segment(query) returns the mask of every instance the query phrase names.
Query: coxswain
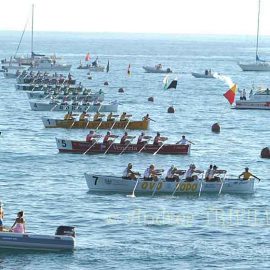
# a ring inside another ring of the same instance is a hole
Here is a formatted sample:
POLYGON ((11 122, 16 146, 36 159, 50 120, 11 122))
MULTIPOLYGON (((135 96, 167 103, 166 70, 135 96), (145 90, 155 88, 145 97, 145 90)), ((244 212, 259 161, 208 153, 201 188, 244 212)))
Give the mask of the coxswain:
POLYGON ((163 142, 167 140, 169 138, 165 137, 161 137, 159 132, 157 132, 157 134, 154 139, 153 145, 161 145, 162 143, 163 142))
POLYGON ((191 141, 187 140, 185 136, 183 135, 181 139, 181 141, 180 139, 177 143, 176 141, 176 144, 185 145, 189 144, 193 144, 191 141))
POLYGON ((64 116, 64 120, 73 120, 76 119, 72 116, 76 116, 71 113, 73 112, 69 112, 64 116))
POLYGON ((243 178, 241 179, 246 180, 250 180, 249 179, 251 176, 259 180, 260 181, 261 179, 254 175, 250 172, 249 173, 249 168, 246 167, 244 172, 241 173, 238 178, 240 179, 242 176, 243 178))
POLYGON ((104 135, 103 143, 106 144, 111 144, 114 140, 114 139, 118 137, 118 136, 111 134, 111 133, 109 130, 105 136, 104 135), (113 139, 110 139, 111 138, 113 139))
POLYGON ((118 117, 120 115, 113 115, 113 114, 111 111, 110 113, 107 117, 107 121, 115 121, 115 117, 118 117))
POLYGON ((83 111, 80 116, 79 119, 79 121, 88 121, 89 114, 86 113, 86 111, 83 111))
POLYGON ((131 141, 129 140, 135 137, 130 136, 129 137, 127 132, 125 132, 123 136, 122 135, 120 143, 123 144, 130 144, 131 141))
POLYGON ((140 174, 141 173, 132 171, 132 165, 130 162, 125 170, 124 170, 122 178, 127 179, 135 180, 138 178, 135 176, 140 176, 140 174))
POLYGON ((129 117, 132 117, 132 115, 127 115, 126 112, 125 113, 124 111, 120 117, 120 121, 127 121, 129 117))
POLYGON ((102 117, 106 116, 105 115, 98 112, 96 112, 93 118, 93 121, 102 121, 102 117))
POLYGON ((158 176, 161 175, 164 170, 160 169, 155 169, 155 166, 152 164, 145 170, 144 175, 144 180, 148 180, 149 181, 156 180, 154 181, 158 180, 158 176))

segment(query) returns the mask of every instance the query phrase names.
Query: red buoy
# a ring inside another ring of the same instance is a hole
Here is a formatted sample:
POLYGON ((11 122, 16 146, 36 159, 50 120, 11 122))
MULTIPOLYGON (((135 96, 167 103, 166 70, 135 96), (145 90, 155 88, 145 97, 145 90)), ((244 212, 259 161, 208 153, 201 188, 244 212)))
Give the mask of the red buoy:
POLYGON ((216 124, 213 124, 211 130, 212 128, 212 132, 216 133, 220 133, 220 125, 218 123, 214 123, 216 124))
POLYGON ((154 97, 150 97, 149 96, 148 101, 153 102, 154 102, 154 97))
POLYGON ((175 111, 174 107, 172 106, 170 106, 167 111, 169 113, 174 113, 175 111))
POLYGON ((264 158, 270 158, 270 151, 269 147, 266 147, 262 149, 261 152, 261 157, 264 158))

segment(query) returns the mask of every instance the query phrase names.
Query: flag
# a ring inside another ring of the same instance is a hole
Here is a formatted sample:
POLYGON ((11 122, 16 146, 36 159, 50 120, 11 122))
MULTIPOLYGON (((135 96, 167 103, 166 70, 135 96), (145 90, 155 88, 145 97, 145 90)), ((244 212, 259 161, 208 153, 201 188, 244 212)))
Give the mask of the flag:
POLYGON ((166 75, 163 80, 164 90, 166 90, 168 86, 168 77, 169 79, 168 75, 166 75))
POLYGON ((127 72, 128 75, 131 75, 131 65, 129 64, 127 72))
POLYGON ((85 57, 85 61, 89 61, 91 57, 90 58, 90 53, 88 52, 85 57))
POLYGON ((168 89, 172 88, 176 89, 177 85, 177 79, 174 79, 174 81, 173 79, 167 88, 168 89))
POLYGON ((108 61, 106 69, 107 74, 109 71, 109 59, 108 61))
POLYGON ((235 83, 227 92, 222 95, 228 100, 231 105, 234 103, 235 97, 237 90, 237 86, 235 83))

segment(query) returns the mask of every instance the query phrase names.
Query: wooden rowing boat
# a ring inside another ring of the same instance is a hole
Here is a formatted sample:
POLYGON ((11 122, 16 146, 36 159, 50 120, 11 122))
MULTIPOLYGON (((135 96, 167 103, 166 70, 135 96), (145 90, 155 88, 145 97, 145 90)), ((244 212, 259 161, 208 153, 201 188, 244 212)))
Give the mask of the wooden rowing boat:
POLYGON ((101 121, 85 121, 87 120, 80 121, 57 119, 52 119, 44 117, 42 117, 42 119, 43 123, 46 128, 62 128, 83 129, 96 129, 97 127, 100 129, 123 129, 140 130, 144 130, 148 129, 149 125, 149 120, 135 121, 130 121, 128 124, 128 120, 124 121, 102 121, 102 123, 99 122, 101 121))
POLYGON ((165 154, 184 155, 189 154, 190 150, 190 145, 170 144, 165 144, 160 149, 159 145, 147 144, 144 148, 144 144, 131 144, 127 145, 118 143, 113 143, 112 145, 108 144, 101 143, 97 143, 92 146, 91 142, 72 140, 64 139, 60 139, 56 138, 57 147, 59 152, 68 153, 76 153, 81 154, 87 152, 87 154, 101 154, 105 153, 112 154, 119 154, 123 152, 123 154, 128 153, 138 153, 142 149, 141 153, 148 153, 153 154, 159 149, 158 154, 165 154))

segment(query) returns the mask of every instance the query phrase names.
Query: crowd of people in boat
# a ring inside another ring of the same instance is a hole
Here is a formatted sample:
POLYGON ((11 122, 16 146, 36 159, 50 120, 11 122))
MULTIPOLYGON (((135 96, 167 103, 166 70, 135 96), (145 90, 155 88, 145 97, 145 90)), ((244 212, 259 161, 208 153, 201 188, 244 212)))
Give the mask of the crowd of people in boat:
POLYGON ((23 211, 19 211, 17 214, 17 216, 12 226, 9 228, 4 227, 4 221, 3 223, 4 217, 4 213, 3 204, 0 200, 0 232, 4 232, 2 231, 8 232, 21 233, 25 233, 26 231, 25 221, 24 217, 24 213, 23 211))
MULTIPOLYGON (((216 165, 211 164, 204 174, 204 171, 196 168, 195 164, 190 164, 188 169, 180 169, 173 165, 167 170, 165 178, 166 181, 173 182, 182 180, 187 182, 191 182, 199 179, 200 174, 202 179, 203 179, 207 182, 219 182, 225 178, 227 171, 223 169, 219 169, 216 165)), ((151 164, 144 172, 143 176, 143 180, 148 181, 156 181, 161 178, 163 173, 164 173, 164 169, 157 169, 154 164, 151 164)), ((125 169, 123 173, 122 178, 130 180, 135 180, 142 175, 140 173, 132 170, 133 165, 130 162, 125 169)), ((238 177, 239 179, 246 180, 250 180, 252 177, 259 180, 261 179, 252 174, 246 166, 244 171, 238 177)))

